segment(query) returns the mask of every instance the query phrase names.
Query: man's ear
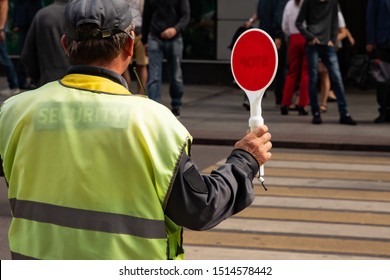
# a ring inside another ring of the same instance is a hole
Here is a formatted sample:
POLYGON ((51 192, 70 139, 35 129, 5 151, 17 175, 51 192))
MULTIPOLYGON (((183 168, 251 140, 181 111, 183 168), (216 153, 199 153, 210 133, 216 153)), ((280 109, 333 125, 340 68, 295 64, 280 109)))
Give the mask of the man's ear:
POLYGON ((67 51, 68 47, 68 40, 65 34, 63 34, 61 38, 61 44, 63 48, 66 55, 67 56, 69 57, 69 55, 67 51))
MULTIPOLYGON (((128 56, 133 56, 133 52, 135 39, 130 38, 130 36, 127 41, 126 48, 125 47, 128 56)), ((130 31, 130 34, 134 37, 132 38, 136 38, 135 37, 134 31, 130 31)))

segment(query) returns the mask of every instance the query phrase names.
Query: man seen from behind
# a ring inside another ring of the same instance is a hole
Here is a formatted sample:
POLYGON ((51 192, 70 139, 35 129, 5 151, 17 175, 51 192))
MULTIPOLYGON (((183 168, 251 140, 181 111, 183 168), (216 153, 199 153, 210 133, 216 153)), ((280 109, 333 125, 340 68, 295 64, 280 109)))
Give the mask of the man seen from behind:
POLYGON ((270 159, 271 137, 266 126, 261 126, 238 141, 224 164, 209 175, 201 175, 190 156, 192 138, 189 132, 166 107, 144 96, 130 94, 122 75, 132 58, 134 42, 134 30, 132 13, 126 0, 70 0, 65 8, 65 34, 60 39, 72 66, 60 81, 50 82, 35 90, 24 92, 5 101, 0 110, 0 152, 2 164, 0 171, 7 181, 12 217, 9 233, 9 242, 12 259, 184 259, 183 227, 195 230, 207 230, 249 206, 254 200, 253 180, 259 170, 259 166, 270 159))

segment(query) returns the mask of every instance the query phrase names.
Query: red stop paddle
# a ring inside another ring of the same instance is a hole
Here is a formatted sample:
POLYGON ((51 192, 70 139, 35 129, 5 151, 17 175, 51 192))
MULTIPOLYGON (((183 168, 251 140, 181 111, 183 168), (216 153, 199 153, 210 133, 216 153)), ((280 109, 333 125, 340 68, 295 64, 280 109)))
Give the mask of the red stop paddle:
MULTIPOLYGON (((261 105, 262 99, 265 91, 271 84, 276 74, 278 61, 277 49, 271 37, 261 29, 254 28, 248 30, 241 34, 235 43, 231 55, 231 67, 234 78, 238 85, 246 94, 249 100, 250 106, 250 111, 249 126, 251 130, 264 124, 261 105)), ((264 187, 264 165, 260 166, 260 174, 259 179, 264 187)))

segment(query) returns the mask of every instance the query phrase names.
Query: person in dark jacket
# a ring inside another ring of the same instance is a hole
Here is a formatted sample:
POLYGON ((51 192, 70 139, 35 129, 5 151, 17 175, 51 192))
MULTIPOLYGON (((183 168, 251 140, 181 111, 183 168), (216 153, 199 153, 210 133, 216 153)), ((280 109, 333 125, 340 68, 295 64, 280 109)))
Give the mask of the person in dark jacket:
MULTIPOLYGON (((380 60, 390 63, 390 0, 369 0, 367 8, 366 27, 366 37, 367 43, 366 48, 367 52, 372 54, 372 56, 377 58, 380 60)), ((376 123, 390 122, 390 84, 378 83, 376 89, 377 102, 379 106, 379 116, 373 121, 376 123)))
POLYGON ((9 6, 9 0, 0 0, 0 64, 5 67, 7 80, 8 84, 8 88, 0 90, 0 95, 8 97, 20 93, 18 79, 16 71, 12 61, 11 60, 8 53, 6 38, 7 25, 9 6))
POLYGON ((61 45, 61 37, 63 33, 64 25, 64 19, 63 15, 65 10, 65 5, 70 0, 56 0, 48 6, 41 9, 34 18, 29 31, 22 51, 21 58, 32 80, 38 87, 48 82, 62 78, 65 74, 69 66, 69 61, 61 45))
POLYGON ((275 78, 273 82, 273 86, 275 95, 275 103, 277 106, 281 105, 282 101, 284 87, 286 75, 287 52, 287 48, 285 35, 282 29, 282 24, 283 12, 288 0, 258 0, 257 9, 256 13, 245 23, 245 26, 248 27, 252 25, 257 20, 259 20, 259 28, 263 30, 269 34, 274 40, 278 51, 278 69, 275 78))
POLYGON ((147 89, 149 98, 150 98, 160 103, 161 98, 162 64, 165 55, 168 64, 171 104, 171 109, 175 116, 179 117, 182 103, 182 97, 184 93, 183 78, 181 65, 183 52, 183 40, 181 34, 189 22, 190 18, 190 9, 189 0, 169 0, 165 1, 153 0, 145 0, 144 5, 142 28, 142 43, 147 46, 147 51, 149 58, 149 76, 147 89))
POLYGON ((317 94, 318 76, 318 71, 319 59, 321 59, 328 71, 333 88, 337 98, 339 112, 340 116, 339 123, 349 125, 357 125, 356 121, 352 119, 347 109, 347 102, 345 96, 345 91, 339 65, 335 47, 339 31, 338 20, 338 0, 304 0, 296 21, 296 26, 305 37, 307 42, 307 52, 309 71, 309 92, 311 111, 313 117, 312 124, 322 124, 317 94))
MULTIPOLYGON (((29 30, 31 26, 33 19, 36 14, 43 6, 43 0, 14 0, 13 26, 12 31, 18 34, 18 42, 19 52, 21 52, 25 43, 26 37, 29 30)), ((23 64, 19 60, 16 67, 20 89, 29 89, 31 86, 28 81, 28 74, 23 64)))

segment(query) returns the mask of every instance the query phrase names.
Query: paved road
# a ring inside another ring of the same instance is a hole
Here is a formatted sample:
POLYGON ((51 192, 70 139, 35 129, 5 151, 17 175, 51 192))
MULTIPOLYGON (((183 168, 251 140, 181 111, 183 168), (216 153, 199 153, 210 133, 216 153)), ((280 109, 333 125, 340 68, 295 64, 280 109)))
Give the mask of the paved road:
MULTIPOLYGON (((184 235, 188 259, 311 259, 390 259, 390 154, 360 152, 318 151, 283 149, 274 149, 273 158, 265 167, 267 192, 256 182, 256 198, 253 205, 236 216, 225 221, 214 229, 206 232, 185 231, 184 235)), ((206 174, 220 163, 218 163, 203 170, 206 174)))

